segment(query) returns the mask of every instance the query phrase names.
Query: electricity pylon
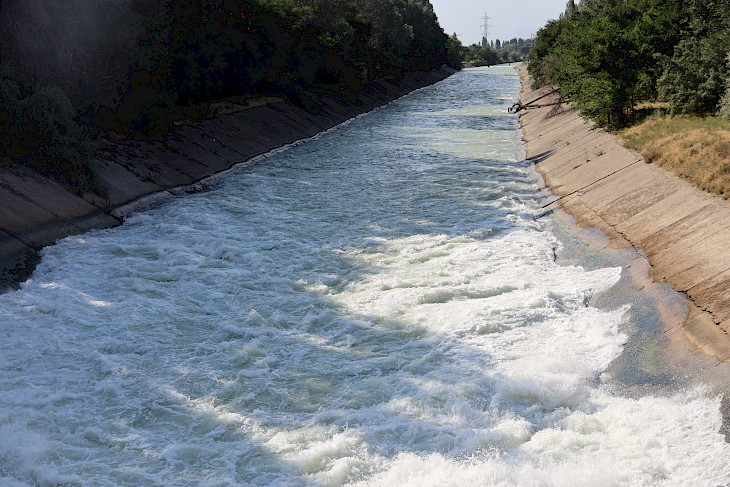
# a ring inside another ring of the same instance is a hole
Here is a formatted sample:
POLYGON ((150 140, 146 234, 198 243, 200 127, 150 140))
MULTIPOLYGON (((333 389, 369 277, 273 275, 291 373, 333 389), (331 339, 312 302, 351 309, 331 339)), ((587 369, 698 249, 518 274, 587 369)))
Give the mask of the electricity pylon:
POLYGON ((488 41, 489 33, 489 29, 491 26, 489 23, 490 18, 486 12, 485 12, 483 20, 484 20, 484 24, 481 26, 484 28, 482 42, 482 47, 488 47, 489 43, 488 41))

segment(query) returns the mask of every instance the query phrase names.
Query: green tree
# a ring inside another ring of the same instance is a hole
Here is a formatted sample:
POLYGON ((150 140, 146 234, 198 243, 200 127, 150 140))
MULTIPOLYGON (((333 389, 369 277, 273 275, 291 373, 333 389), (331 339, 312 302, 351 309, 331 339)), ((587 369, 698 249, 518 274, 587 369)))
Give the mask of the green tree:
POLYGON ((717 60, 723 58, 727 50, 718 51, 718 47, 722 43, 714 43, 712 39, 691 37, 680 41, 676 47, 672 57, 664 59, 664 74, 658 79, 659 97, 670 102, 670 109, 672 113, 707 113, 717 111, 718 103, 725 90, 725 81, 728 75, 727 65, 717 60))
MULTIPOLYGON (((687 33, 690 23, 686 4, 678 0, 626 0, 619 2, 604 0, 584 0, 576 5, 567 4, 566 13, 560 19, 548 22, 539 32, 530 56, 529 70, 537 84, 549 83, 559 85, 564 94, 569 95, 585 115, 601 124, 616 126, 623 125, 632 119, 635 105, 642 100, 650 100, 670 93, 665 87, 681 85, 684 74, 676 67, 689 64, 687 49, 677 51, 676 62, 670 63, 677 45, 687 33), (658 90, 658 81, 667 69, 673 73, 662 80, 663 90, 658 90)), ((719 43, 713 42, 700 47, 706 51, 719 43)), ((698 88, 697 81, 688 79, 686 85, 698 88)))
MULTIPOLYGON (((725 121, 730 121, 730 75, 728 75, 725 80, 725 91, 720 101, 720 115, 725 121)), ((726 65, 730 70, 730 54, 728 54, 726 61, 726 65)))
POLYGON ((90 142, 86 131, 74 120, 75 111, 64 91, 58 87, 46 87, 35 90, 24 87, 18 79, 14 68, 9 63, 1 63, 0 68, 0 131, 4 135, 0 139, 0 157, 8 157, 56 181, 79 195, 91 191, 104 195, 90 157, 90 142))
POLYGON ((536 88, 542 85, 556 82, 551 77, 552 68, 556 61, 558 42, 563 30, 567 28, 568 22, 563 18, 561 19, 548 21, 546 25, 539 30, 533 47, 530 53, 530 60, 528 66, 528 70, 534 81, 536 88))
POLYGON ((463 46, 456 33, 455 33, 448 37, 447 48, 447 65, 455 69, 461 69, 462 64, 465 60, 468 49, 463 46))
POLYGON ((730 0, 691 0, 683 4, 683 13, 688 20, 685 33, 675 44, 673 51, 656 56, 661 60, 662 71, 657 83, 659 96, 670 103, 672 113, 706 113, 716 111, 721 97, 725 90, 725 80, 730 72, 727 65, 722 61, 730 50, 730 0))
POLYGON ((577 10, 575 0, 569 0, 566 5, 565 16, 565 18, 569 18, 573 16, 577 10))
POLYGON ((499 64, 504 62, 500 54, 490 47, 483 47, 478 44, 472 44, 468 49, 465 56, 468 61, 475 66, 489 66, 499 64))

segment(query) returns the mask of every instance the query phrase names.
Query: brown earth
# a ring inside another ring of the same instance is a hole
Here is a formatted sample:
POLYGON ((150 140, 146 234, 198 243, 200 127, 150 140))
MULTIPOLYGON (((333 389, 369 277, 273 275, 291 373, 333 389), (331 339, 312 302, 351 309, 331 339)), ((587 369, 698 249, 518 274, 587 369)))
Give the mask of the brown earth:
MULTIPOLYGON (((611 238, 611 245, 618 248, 635 247, 649 262, 649 277, 655 282, 667 282, 690 299, 692 306, 682 325, 683 334, 698 348, 722 362, 730 362, 730 219, 730 204, 697 189, 677 177, 645 162, 639 154, 623 146, 617 137, 581 118, 568 104, 523 110, 520 117, 528 158, 535 162, 536 168, 553 194, 552 200, 566 212, 574 216, 579 226, 597 228, 611 238)), ((552 91, 548 86, 534 92, 525 65, 517 67, 523 82, 522 103, 526 103, 552 91)), ((553 93, 538 103, 558 102, 559 94, 553 93)), ((547 204, 545 208, 547 213, 556 204, 547 204)))
POLYGON ((310 137, 416 90, 450 76, 454 71, 446 67, 428 72, 414 72, 397 79, 381 80, 363 90, 354 101, 334 95, 311 95, 306 101, 308 110, 277 98, 267 98, 237 106, 219 104, 213 107, 217 116, 203 121, 196 126, 180 126, 161 141, 122 141, 105 150, 95 161, 100 178, 110 192, 106 200, 90 194, 80 197, 67 191, 56 183, 23 167, 11 164, 0 164, 0 292, 15 287, 29 276, 37 263, 40 249, 64 237, 93 229, 120 225, 129 212, 144 206, 151 195, 172 194, 199 190, 205 186, 195 183, 275 149, 310 137))

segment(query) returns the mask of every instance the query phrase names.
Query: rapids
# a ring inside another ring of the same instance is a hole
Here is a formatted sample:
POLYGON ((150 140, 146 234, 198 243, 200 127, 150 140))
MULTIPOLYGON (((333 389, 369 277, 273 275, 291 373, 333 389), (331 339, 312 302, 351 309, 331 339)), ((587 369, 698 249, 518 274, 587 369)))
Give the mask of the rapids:
POLYGON ((123 226, 67 238, 46 250, 34 276, 19 289, 0 295, 0 485, 264 486, 388 485, 445 486, 727 485, 730 481, 730 447, 721 434, 720 400, 699 384, 643 388, 641 393, 624 394, 620 379, 606 372, 621 356, 632 329, 632 303, 611 301, 610 307, 592 304, 619 283, 623 268, 611 265, 558 265, 559 222, 540 217, 544 191, 530 161, 525 161, 516 117, 507 113, 519 90, 519 78, 510 66, 466 70, 319 137, 232 172, 210 191, 176 198, 130 218, 123 226))

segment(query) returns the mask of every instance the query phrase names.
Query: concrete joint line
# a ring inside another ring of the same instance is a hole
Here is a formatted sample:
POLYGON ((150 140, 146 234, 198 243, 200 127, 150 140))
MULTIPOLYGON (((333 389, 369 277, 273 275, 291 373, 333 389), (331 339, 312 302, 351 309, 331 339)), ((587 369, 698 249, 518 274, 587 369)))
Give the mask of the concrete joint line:
POLYGON ((8 230, 4 228, 0 227, 0 231, 1 231, 6 234, 18 241, 23 245, 35 251, 35 252, 39 252, 42 248, 42 246, 38 247, 29 243, 25 241, 21 238, 8 230))
POLYGON ((643 159, 639 159, 611 173, 596 180, 581 188, 575 190, 565 195, 561 196, 554 200, 540 207, 545 208, 567 197, 582 191, 624 170, 640 162, 643 162, 643 159))
MULTIPOLYGON (((549 155, 549 157, 544 157, 542 161, 535 163, 536 166, 541 164, 546 161, 551 157, 558 157, 558 152, 573 144, 572 143, 566 143, 560 147, 555 148, 549 155)), ((548 174, 553 171, 561 168, 560 165, 551 170, 542 172, 543 175, 548 174)), ((575 156, 566 160, 564 164, 570 162, 574 160, 580 156, 575 156)), ((562 157, 571 152, 574 148, 571 148, 564 154, 559 157, 562 157)), ((583 138, 582 136, 579 138, 574 140, 573 142, 576 142, 583 138)), ((600 144, 594 148, 594 149, 600 146, 604 144, 600 144)), ((581 144, 578 144, 579 149, 581 144)))
MULTIPOLYGON (((607 140, 589 149, 582 148, 586 150, 584 151, 582 155, 580 154, 573 156, 565 162, 570 162, 589 153, 591 151, 599 148, 611 142, 610 140, 607 140)), ((568 151, 563 155, 566 156, 575 149, 572 149, 568 151)), ((580 145, 577 149, 581 149, 580 145)), ((596 155, 596 157, 600 157, 600 155, 596 155)), ((613 150, 611 149, 606 149, 609 150, 613 150)))
MULTIPOLYGON (((38 207, 54 216, 57 220, 64 221, 73 227, 80 231, 84 231, 76 225, 69 219, 67 219, 61 215, 39 203, 30 199, 26 195, 12 187, 4 183, 0 183, 0 187, 9 191, 13 194, 33 205, 38 207)), ((1 228, 0 229, 4 231, 10 235, 15 237, 12 233, 1 228)), ((20 238, 17 239, 25 244, 20 238)), ((29 246, 33 249, 35 247, 29 246)))
POLYGON ((686 293, 689 295, 693 289, 708 281, 709 281, 723 274, 728 271, 728 269, 724 269, 714 274, 703 281, 701 281, 694 285, 688 288, 684 291, 682 291, 686 293))

